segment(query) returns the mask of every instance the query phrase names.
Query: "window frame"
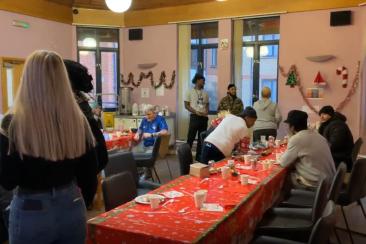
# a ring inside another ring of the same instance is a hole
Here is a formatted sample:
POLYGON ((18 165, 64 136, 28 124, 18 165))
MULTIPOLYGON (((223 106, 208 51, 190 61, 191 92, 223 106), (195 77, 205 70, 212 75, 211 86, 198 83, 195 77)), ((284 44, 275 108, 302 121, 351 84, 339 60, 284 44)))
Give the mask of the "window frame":
MULTIPOLYGON (((121 74, 120 67, 120 30, 117 28, 103 28, 87 26, 76 26, 76 37, 77 55, 77 59, 80 63, 80 51, 88 51, 95 52, 95 59, 96 64, 95 71, 96 77, 94 77, 96 86, 95 91, 96 94, 102 94, 102 83, 101 58, 101 52, 115 52, 117 56, 117 78, 115 86, 117 87, 116 95, 115 97, 116 103, 116 108, 103 108, 103 111, 108 112, 114 112, 118 111, 118 106, 119 106, 118 102, 120 79, 120 72, 121 74), (87 29, 92 30, 96 32, 101 29, 106 29, 113 30, 117 31, 117 40, 118 46, 117 48, 113 47, 100 47, 100 36, 96 33, 95 37, 96 43, 96 47, 80 47, 78 44, 80 35, 79 30, 81 29, 87 29)), ((102 96, 97 96, 96 101, 100 107, 103 103, 102 96)))

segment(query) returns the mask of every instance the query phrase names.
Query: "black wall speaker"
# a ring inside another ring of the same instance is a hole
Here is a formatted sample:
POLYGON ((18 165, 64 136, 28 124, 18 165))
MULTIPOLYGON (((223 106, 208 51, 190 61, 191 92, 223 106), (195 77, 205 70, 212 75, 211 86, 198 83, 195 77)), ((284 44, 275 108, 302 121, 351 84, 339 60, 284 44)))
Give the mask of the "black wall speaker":
POLYGON ((351 25, 352 23, 352 11, 337 11, 335 12, 331 12, 330 19, 330 25, 333 26, 340 26, 351 25))
POLYGON ((129 29, 129 39, 130 41, 137 40, 142 40, 143 38, 143 29, 129 29))

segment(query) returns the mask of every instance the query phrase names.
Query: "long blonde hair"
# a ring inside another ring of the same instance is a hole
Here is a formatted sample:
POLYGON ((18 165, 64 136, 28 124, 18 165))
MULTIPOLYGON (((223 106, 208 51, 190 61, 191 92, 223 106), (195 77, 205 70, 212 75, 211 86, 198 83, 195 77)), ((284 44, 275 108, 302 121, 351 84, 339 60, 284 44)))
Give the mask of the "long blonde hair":
POLYGON ((62 59, 56 52, 40 50, 34 52, 27 58, 21 79, 21 83, 15 99, 13 108, 7 113, 12 114, 12 119, 9 126, 8 133, 10 147, 10 151, 15 150, 22 155, 26 155, 34 157, 39 157, 53 161, 76 158, 84 154, 89 147, 94 145, 94 138, 86 118, 83 114, 76 102, 73 94, 67 73, 62 59))

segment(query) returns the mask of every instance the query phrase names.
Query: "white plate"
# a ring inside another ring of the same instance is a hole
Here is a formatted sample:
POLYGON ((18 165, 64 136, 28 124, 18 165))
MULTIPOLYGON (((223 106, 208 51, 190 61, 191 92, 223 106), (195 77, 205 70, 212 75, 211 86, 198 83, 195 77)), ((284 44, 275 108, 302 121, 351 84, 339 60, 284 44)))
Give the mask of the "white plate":
POLYGON ((163 196, 156 194, 144 194, 146 195, 142 195, 135 198, 135 202, 142 204, 150 204, 150 198, 155 197, 160 198, 160 202, 164 201, 164 196, 163 196))

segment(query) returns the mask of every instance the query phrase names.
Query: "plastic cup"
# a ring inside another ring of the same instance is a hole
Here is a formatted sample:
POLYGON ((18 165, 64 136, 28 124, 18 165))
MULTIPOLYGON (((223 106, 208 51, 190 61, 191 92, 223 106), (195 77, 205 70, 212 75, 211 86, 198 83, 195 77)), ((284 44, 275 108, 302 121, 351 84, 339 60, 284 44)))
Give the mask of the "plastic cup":
POLYGON ((276 153, 276 162, 279 163, 281 159, 282 155, 282 153, 276 153))
POLYGON ((255 159, 251 159, 250 162, 250 163, 252 170, 256 170, 257 168, 257 161, 255 159))
POLYGON ((242 175, 240 175, 240 179, 241 185, 248 185, 249 176, 244 174, 242 175))
POLYGON ((203 205, 204 201, 205 202, 207 195, 207 191, 203 190, 199 190, 194 193, 194 200, 196 208, 201 209, 203 205))
POLYGON ((226 166, 223 166, 221 169, 222 177, 224 180, 228 179, 230 176, 230 168, 226 166))
POLYGON ((280 142, 282 141, 278 140, 275 140, 275 145, 277 148, 280 147, 280 142))
POLYGON ((150 203, 151 209, 157 209, 159 206, 160 202, 160 198, 156 197, 152 197, 148 200, 150 200, 150 203))

